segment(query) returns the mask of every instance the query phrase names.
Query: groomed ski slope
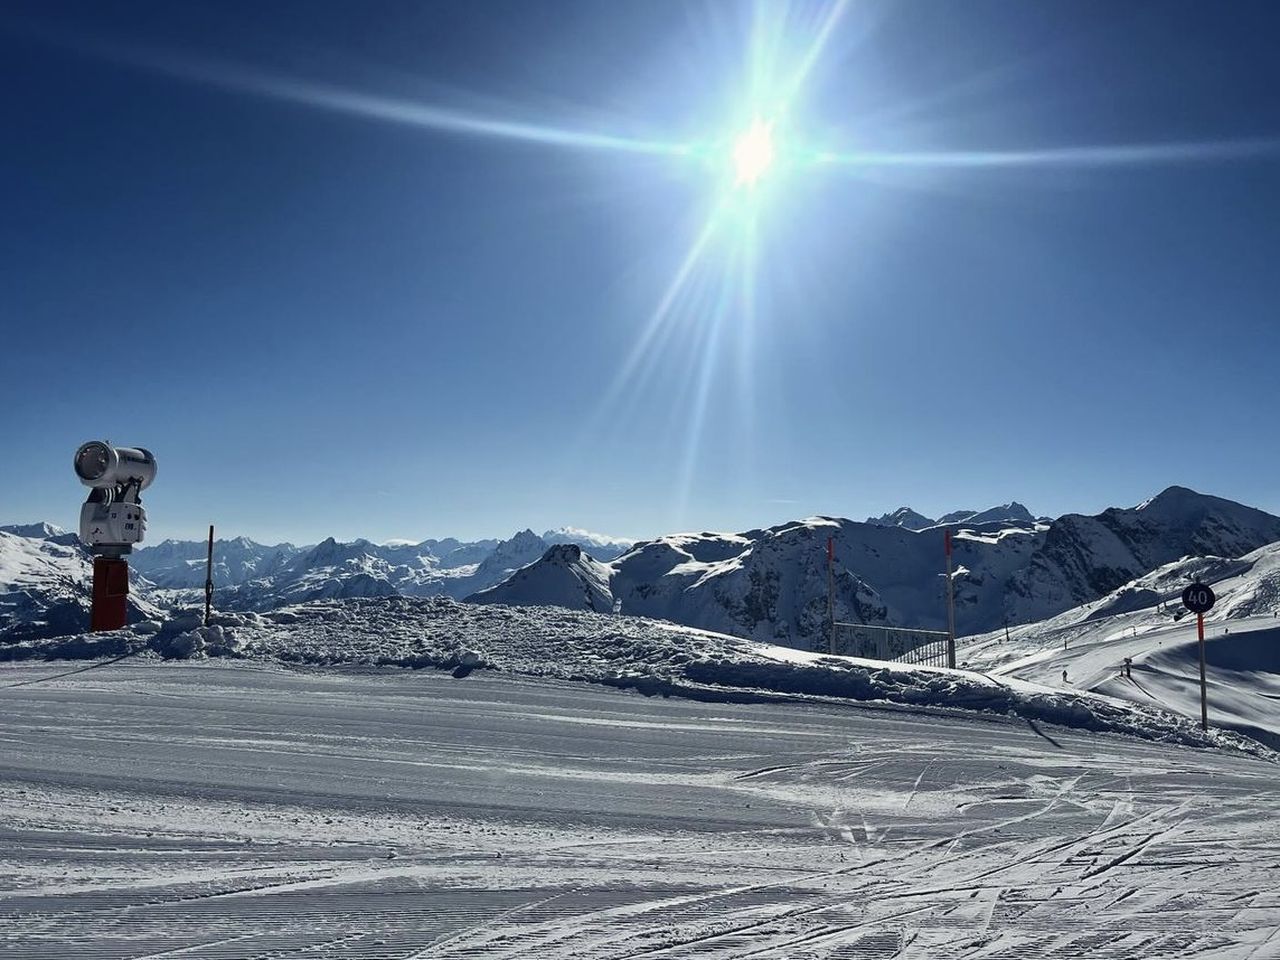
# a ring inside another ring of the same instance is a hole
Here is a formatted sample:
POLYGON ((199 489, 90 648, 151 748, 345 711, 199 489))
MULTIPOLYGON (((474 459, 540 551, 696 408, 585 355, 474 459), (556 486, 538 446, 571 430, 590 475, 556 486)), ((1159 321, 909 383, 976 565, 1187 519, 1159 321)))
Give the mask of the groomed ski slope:
POLYGON ((106 665, 24 664, 0 667, 0 956, 103 958, 496 958, 1267 957, 1280 953, 1280 811, 1274 763, 1239 753, 1038 726, 1014 717, 948 715, 803 703, 710 704, 575 683, 475 673, 463 680, 435 671, 337 669, 223 661, 180 663, 124 661, 106 665))
POLYGON ((1161 567, 1106 596, 1041 622, 959 640, 958 655, 961 665, 996 677, 1021 679, 1062 690, 1092 691, 1200 719, 1199 656, 1195 618, 1181 605, 1180 594, 1190 580, 1209 582, 1219 598, 1206 619, 1206 656, 1210 725, 1237 730, 1275 748, 1280 748, 1280 544, 1271 544, 1238 559, 1188 558, 1161 567), (1126 674, 1124 663, 1126 657, 1132 662, 1126 674))
POLYGON ((1201 746, 1214 745, 1254 752, 1269 752, 1256 741, 1218 728, 1202 734, 1198 724, 1179 714, 1097 694, 973 672, 828 656, 641 618, 612 616, 559 608, 464 604, 444 598, 383 597, 309 602, 265 614, 219 614, 212 628, 199 627, 199 613, 180 614, 164 624, 145 623, 124 631, 42 640, 0 647, 0 659, 229 656, 270 662, 335 666, 386 666, 496 672, 512 676, 563 679, 716 702, 827 700, 956 712, 978 711, 1012 715, 1038 722, 1201 746))

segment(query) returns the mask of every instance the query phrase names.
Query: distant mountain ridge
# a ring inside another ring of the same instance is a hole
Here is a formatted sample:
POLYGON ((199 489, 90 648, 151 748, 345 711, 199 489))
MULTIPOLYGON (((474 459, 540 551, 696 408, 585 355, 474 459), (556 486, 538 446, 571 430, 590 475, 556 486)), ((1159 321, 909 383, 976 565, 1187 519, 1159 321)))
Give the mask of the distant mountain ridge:
MULTIPOLYGON (((835 615, 842 620, 937 629, 944 628, 942 530, 933 519, 905 509, 865 522, 820 516, 737 533, 685 533, 637 543, 568 528, 539 535, 526 528, 506 540, 324 541, 311 546, 263 545, 242 537, 215 543, 215 604, 223 609, 266 610, 311 599, 441 595, 484 602, 552 605, 641 615, 806 649, 824 644, 827 626, 826 540, 835 541, 835 615)), ((1051 522, 1036 519, 1017 502, 982 511, 956 511, 953 518, 957 626, 961 636, 1042 619, 1104 595, 1156 568, 1189 555, 1236 557, 1280 539, 1280 517, 1181 487, 1171 487, 1135 508, 1112 508, 1094 516, 1069 514, 1051 522)), ((87 554, 73 535, 38 524, 13 526, 35 536, 8 535, 7 554, 0 554, 0 643, 29 621, 45 631, 83 625, 77 608, 63 605, 65 619, 45 617, 45 609, 67 600, 68 577, 81 604, 87 597, 87 554)), ((205 543, 166 541, 134 551, 135 599, 140 604, 194 602, 204 581, 205 543)))
MULTIPOLYGON (((943 533, 936 525, 914 530, 900 523, 818 517, 738 534, 679 534, 641 543, 610 563, 555 550, 500 584, 467 598, 480 603, 545 604, 602 609, 620 602, 622 611, 805 649, 824 644, 827 621, 826 540, 833 539, 836 557, 834 601, 837 620, 938 629, 945 628, 943 533)), ((1159 566, 1189 555, 1239 556, 1280 539, 1280 516, 1173 486, 1136 508, 1112 508, 1094 517, 1070 514, 1049 523, 1038 521, 1018 503, 986 511, 962 511, 966 519, 953 521, 957 629, 961 635, 988 631, 1005 624, 1041 620, 1104 594, 1159 566)), ((912 522, 909 514, 899 511, 887 517, 912 522)))
MULTIPOLYGON (((265 546, 243 537, 214 542, 214 576, 216 600, 225 607, 257 610, 315 599, 390 596, 394 595, 462 597, 502 581, 519 568, 539 558, 552 544, 580 544, 611 559, 631 547, 632 541, 565 526, 540 536, 528 528, 505 540, 458 541, 452 538, 417 541, 397 540, 382 544, 363 539, 343 542, 330 537, 312 546, 300 547, 286 543, 265 546)), ((198 589, 204 584, 207 546, 203 541, 167 541, 135 550, 131 565, 156 586, 173 589, 198 589)))
MULTIPOLYGON (((461 541, 451 538, 376 543, 362 539, 342 543, 332 537, 313 545, 262 544, 244 536, 214 541, 215 605, 225 609, 270 609, 288 603, 324 598, 444 595, 459 598, 499 582, 540 557, 553 544, 583 545, 610 559, 630 548, 632 541, 565 526, 540 536, 527 529, 506 540, 461 541)), ((0 643, 77 632, 87 625, 92 559, 76 535, 46 522, 0 526, 0 643)), ((207 541, 168 540, 138 548, 130 555, 132 619, 159 614, 159 606, 198 601, 206 576, 207 541)))
MULTIPOLYGON (((205 582, 207 542, 166 540, 157 544, 138 548, 130 557, 131 566, 157 586, 169 588, 199 588, 205 582)), ((238 537, 230 540, 215 540, 214 563, 214 581, 220 585, 236 584, 258 577, 269 576, 279 571, 301 552, 301 548, 285 543, 270 545, 260 544, 245 537, 238 537)))
POLYGON ((909 530, 918 531, 941 525, 970 524, 980 524, 1000 522, 1025 523, 1035 523, 1036 519, 1025 506, 1015 501, 982 510, 959 510, 948 513, 936 519, 932 519, 906 506, 878 517, 868 517, 865 522, 872 525, 901 527, 909 530))
POLYGON ((33 539, 52 539, 66 535, 67 531, 46 521, 33 523, 5 525, 0 526, 0 532, 33 539))

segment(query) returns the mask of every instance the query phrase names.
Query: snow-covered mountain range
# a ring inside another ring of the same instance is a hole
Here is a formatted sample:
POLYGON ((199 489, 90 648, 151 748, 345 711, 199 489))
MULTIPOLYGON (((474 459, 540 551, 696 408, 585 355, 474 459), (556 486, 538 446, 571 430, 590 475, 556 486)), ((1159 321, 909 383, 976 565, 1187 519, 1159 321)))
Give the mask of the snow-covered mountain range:
MULTIPOLYGON (((92 581, 92 557, 74 535, 47 524, 28 524, 0 527, 0 643, 67 634, 85 630, 89 617, 92 581)), ((129 602, 129 622, 135 622, 159 615, 159 610, 146 599, 147 585, 131 570, 131 594, 129 602)))
MULTIPOLYGON (((206 542, 166 540, 152 546, 139 547, 130 557, 131 566, 156 586, 170 588, 195 588, 203 586, 205 580, 207 546, 206 542)), ((216 584, 239 584, 251 579, 267 577, 279 572, 303 550, 288 543, 265 546, 243 536, 232 539, 215 541, 213 576, 216 584)))
MULTIPOLYGON (((345 543, 329 538, 316 545, 262 544, 245 537, 215 540, 214 561, 215 604, 222 609, 262 610, 311 599, 395 596, 448 596, 460 598, 503 581, 518 569, 539 559, 552 545, 582 546, 609 560, 630 549, 634 541, 564 527, 538 535, 527 529, 506 540, 460 541, 452 538, 376 543, 361 539, 345 543)), ((0 540, 0 642, 69 633, 83 628, 88 613, 92 560, 75 535, 45 522, 0 527, 5 539, 0 540)), ((136 549, 130 557, 134 619, 155 614, 156 606, 197 600, 206 578, 207 542, 170 540, 136 549)))
MULTIPOLYGON (((220 604, 231 609, 261 610, 314 599, 391 596, 447 596, 460 598, 494 585, 541 557, 554 543, 574 544, 575 532, 568 528, 538 536, 529 528, 501 541, 426 540, 416 544, 397 542, 381 545, 365 540, 338 542, 332 537, 311 548, 289 548, 293 555, 281 560, 280 547, 266 548, 268 560, 277 565, 264 574, 235 580, 216 595, 220 604)), ((630 541, 615 540, 589 534, 580 539, 609 558, 619 555, 630 546, 630 541)))
MULTIPOLYGON (((459 598, 502 581, 514 571, 540 557, 553 544, 579 544, 610 560, 629 549, 633 542, 566 526, 539 536, 527 529, 506 540, 459 541, 453 538, 377 543, 362 539, 343 543, 331 537, 313 546, 300 547, 287 543, 264 545, 243 537, 215 541, 214 574, 217 601, 226 608, 267 609, 286 603, 325 598, 444 595, 459 598)), ((207 545, 203 541, 169 541, 136 550, 131 566, 158 587, 183 590, 204 586, 207 545)))
MULTIPOLYGON (((223 610, 263 610, 314 599, 441 595, 484 603, 555 606, 645 616, 802 649, 822 645, 827 623, 826 541, 834 540, 835 613, 840 620, 937 629, 945 627, 943 527, 905 509, 868 522, 818 516, 742 533, 681 533, 635 544, 567 528, 538 535, 527 529, 503 541, 340 542, 331 538, 313 546, 263 545, 241 537, 215 544, 215 605, 223 610)), ((1112 508, 1096 516, 1070 514, 1052 521, 1037 520, 1019 503, 946 515, 969 517, 946 524, 953 531, 957 628, 961 636, 1042 620, 1101 597, 1162 566, 1189 556, 1239 557, 1280 539, 1280 518, 1230 501, 1173 487, 1135 508, 1112 508)), ((63 622, 44 613, 57 602, 54 581, 36 571, 60 568, 87 600, 87 559, 72 536, 36 525, 24 528, 35 547, 7 546, 7 554, 51 554, 43 565, 13 561, 0 588, 9 599, 0 611, 0 640, 19 622, 40 622, 46 635, 63 622)), ((136 600, 179 603, 204 584, 204 543, 167 541, 133 553, 136 600)))
POLYGON ((977 524, 997 522, 1033 523, 1037 520, 1026 507, 1015 501, 983 510, 959 510, 948 513, 936 519, 929 518, 906 506, 876 518, 870 517, 865 522, 872 525, 901 527, 911 530, 920 531, 931 527, 958 524, 977 524))
MULTIPOLYGON (((608 611, 620 602, 621 611, 804 649, 821 642, 827 620, 826 540, 831 537, 835 547, 834 599, 836 619, 933 629, 945 627, 943 530, 935 524, 917 531, 905 525, 817 517, 739 534, 680 534, 642 543, 608 564, 585 553, 555 549, 502 583, 469 598, 481 603, 544 604, 608 611)), ((957 629, 960 634, 982 633, 1003 625, 1041 620, 1098 597, 1159 566, 1187 556, 1237 556, 1280 539, 1280 518, 1227 500, 1174 486, 1136 508, 1112 508, 1096 516, 1068 515, 1047 523, 1035 520, 1020 504, 968 514, 974 519, 953 522, 957 629)))

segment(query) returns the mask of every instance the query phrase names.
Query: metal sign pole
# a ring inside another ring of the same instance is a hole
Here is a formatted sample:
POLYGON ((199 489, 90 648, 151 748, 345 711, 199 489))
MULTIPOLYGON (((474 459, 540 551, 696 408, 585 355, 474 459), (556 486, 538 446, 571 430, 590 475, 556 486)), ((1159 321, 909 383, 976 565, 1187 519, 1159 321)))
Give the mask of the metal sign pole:
POLYGON ((1185 607, 1197 615, 1202 725, 1202 730, 1208 731, 1206 665, 1204 626, 1204 614, 1214 606, 1216 598, 1212 589, 1204 583, 1194 581, 1182 592, 1182 601, 1185 607))
POLYGON ((211 616, 211 604, 213 591, 212 568, 214 533, 214 527, 211 523, 209 529, 205 589, 205 602, 204 625, 209 627, 211 616))
POLYGON ((1206 660, 1205 655, 1204 619, 1203 613, 1198 613, 1197 618, 1199 649, 1200 690, 1201 694, 1202 729, 1207 732, 1208 727, 1207 714, 1206 660))

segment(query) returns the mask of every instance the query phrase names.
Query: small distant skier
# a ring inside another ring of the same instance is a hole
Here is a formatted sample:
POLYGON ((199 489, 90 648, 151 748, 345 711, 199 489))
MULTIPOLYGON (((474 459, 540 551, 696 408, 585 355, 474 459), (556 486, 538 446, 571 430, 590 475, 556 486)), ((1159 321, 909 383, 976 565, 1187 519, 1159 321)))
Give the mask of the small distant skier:
POLYGON ((1062 681, 1064 685, 1067 683, 1068 676, 1068 672, 1065 668, 1062 673, 1062 681))
POLYGON ((1125 674, 1128 679, 1132 679, 1131 674, 1131 658, 1128 657, 1124 658, 1125 674))

